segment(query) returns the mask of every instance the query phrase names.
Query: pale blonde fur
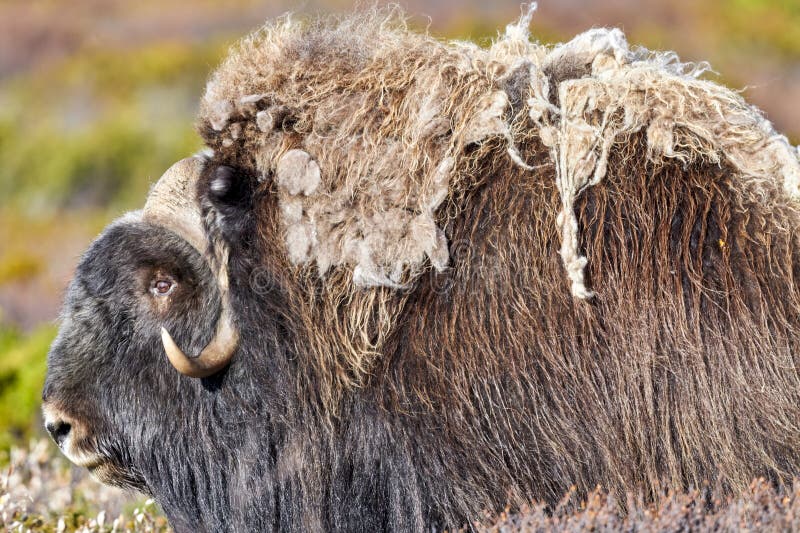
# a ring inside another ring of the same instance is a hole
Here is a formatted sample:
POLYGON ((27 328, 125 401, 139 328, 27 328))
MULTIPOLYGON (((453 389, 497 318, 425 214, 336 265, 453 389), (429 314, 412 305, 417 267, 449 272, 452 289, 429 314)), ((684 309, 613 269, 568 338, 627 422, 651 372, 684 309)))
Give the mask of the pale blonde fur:
POLYGON ((296 265, 314 265, 323 277, 333 268, 349 267, 354 285, 400 287, 412 282, 428 264, 439 271, 448 265, 449 250, 440 215, 441 206, 465 187, 465 178, 479 157, 503 144, 509 156, 519 167, 532 170, 516 147, 536 137, 548 148, 555 168, 554 179, 561 196, 561 254, 575 297, 586 298, 594 294, 586 286, 574 202, 584 189, 598 184, 605 176, 610 151, 639 131, 647 131, 649 158, 654 162, 676 159, 687 165, 697 161, 729 163, 747 181, 783 180, 785 193, 796 198, 800 184, 800 159, 797 152, 758 111, 730 89, 700 78, 708 66, 682 63, 674 53, 632 49, 619 29, 593 29, 555 47, 530 41, 527 29, 535 4, 488 49, 464 42, 445 42, 406 30, 403 17, 393 10, 382 23, 357 28, 359 17, 344 19, 332 27, 319 23, 313 28, 288 16, 247 38, 212 77, 202 103, 201 121, 217 131, 223 148, 238 142, 251 151, 263 179, 276 176, 289 256, 296 265), (510 93, 511 79, 525 79, 522 95, 510 93), (403 89, 403 99, 391 98, 398 88, 403 89))

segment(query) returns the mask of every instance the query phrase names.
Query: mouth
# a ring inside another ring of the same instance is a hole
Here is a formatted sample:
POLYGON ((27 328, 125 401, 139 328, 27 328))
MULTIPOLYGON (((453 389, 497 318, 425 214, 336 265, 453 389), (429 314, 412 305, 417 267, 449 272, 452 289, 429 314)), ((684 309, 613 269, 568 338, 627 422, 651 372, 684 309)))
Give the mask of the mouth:
POLYGON ((90 471, 109 461, 110 460, 96 452, 78 448, 72 441, 72 439, 68 439, 58 445, 63 455, 75 465, 89 469, 90 471))
POLYGON ((136 487, 135 481, 110 458, 93 451, 76 450, 76 446, 70 446, 71 443, 65 442, 63 446, 60 446, 60 450, 67 459, 77 466, 86 468, 94 479, 105 484, 127 488, 136 487))
POLYGON ((111 458, 96 452, 76 451, 75 446, 69 447, 68 443, 64 443, 68 445, 60 447, 62 453, 75 465, 87 469, 92 478, 104 484, 118 487, 126 489, 131 489, 142 490, 142 483, 140 479, 131 472, 124 469, 111 458))
POLYGON ((119 480, 119 474, 117 470, 113 465, 110 460, 103 459, 86 466, 91 476, 96 480, 102 483, 112 485, 120 485, 119 480))
POLYGON ((98 454, 94 453, 79 452, 77 453, 65 450, 63 447, 62 452, 70 461, 78 466, 86 468, 91 471, 101 466, 109 461, 108 459, 98 454))

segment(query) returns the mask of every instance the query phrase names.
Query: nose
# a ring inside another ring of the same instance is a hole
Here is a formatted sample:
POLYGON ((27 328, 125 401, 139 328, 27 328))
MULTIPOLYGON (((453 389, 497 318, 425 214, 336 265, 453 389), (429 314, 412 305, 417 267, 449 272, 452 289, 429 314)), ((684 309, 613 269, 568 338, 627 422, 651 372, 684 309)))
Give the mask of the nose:
POLYGON ((46 429, 58 446, 61 447, 71 431, 71 425, 68 423, 60 420, 50 422, 46 423, 46 429))

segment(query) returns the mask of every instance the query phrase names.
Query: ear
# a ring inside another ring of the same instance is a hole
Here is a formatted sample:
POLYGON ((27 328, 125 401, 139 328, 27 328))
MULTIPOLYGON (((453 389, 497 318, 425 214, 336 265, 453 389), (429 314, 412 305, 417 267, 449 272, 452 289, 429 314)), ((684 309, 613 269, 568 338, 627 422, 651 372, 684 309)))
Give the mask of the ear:
POLYGON ((203 215, 207 223, 214 223, 214 231, 229 243, 238 242, 249 229, 252 221, 253 195, 256 183, 254 178, 247 173, 232 166, 210 164, 206 169, 198 187, 199 202, 202 207, 203 215))

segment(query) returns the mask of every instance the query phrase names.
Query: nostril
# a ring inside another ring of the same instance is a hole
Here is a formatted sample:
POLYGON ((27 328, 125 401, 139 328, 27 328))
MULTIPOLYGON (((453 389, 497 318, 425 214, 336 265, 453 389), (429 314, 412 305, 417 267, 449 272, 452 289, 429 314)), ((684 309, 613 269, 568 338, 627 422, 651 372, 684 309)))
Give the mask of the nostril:
POLYGON ((58 446, 62 446, 63 443, 69 434, 71 430, 71 424, 61 421, 46 423, 46 429, 58 446))

